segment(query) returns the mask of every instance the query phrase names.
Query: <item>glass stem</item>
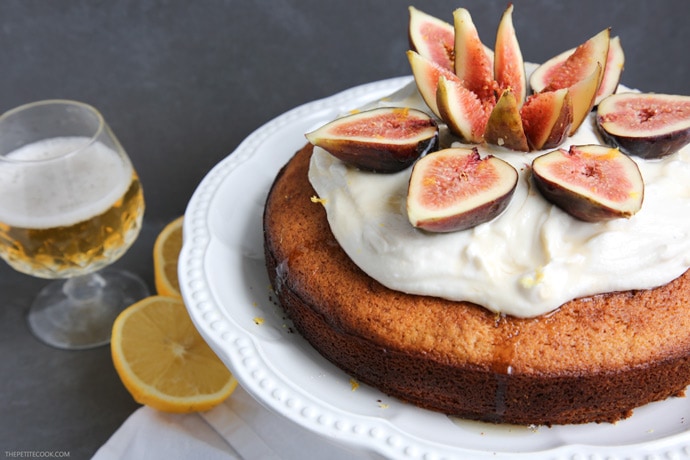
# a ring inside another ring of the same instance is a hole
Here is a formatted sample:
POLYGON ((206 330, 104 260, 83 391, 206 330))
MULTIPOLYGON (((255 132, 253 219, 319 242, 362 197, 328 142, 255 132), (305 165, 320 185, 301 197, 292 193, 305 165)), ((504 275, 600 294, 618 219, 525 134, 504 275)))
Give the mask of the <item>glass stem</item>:
POLYGON ((69 298, 78 303, 94 302, 99 300, 102 296, 103 288, 106 284, 105 279, 97 273, 94 273, 85 275, 74 277, 67 280, 63 286, 63 293, 69 298))

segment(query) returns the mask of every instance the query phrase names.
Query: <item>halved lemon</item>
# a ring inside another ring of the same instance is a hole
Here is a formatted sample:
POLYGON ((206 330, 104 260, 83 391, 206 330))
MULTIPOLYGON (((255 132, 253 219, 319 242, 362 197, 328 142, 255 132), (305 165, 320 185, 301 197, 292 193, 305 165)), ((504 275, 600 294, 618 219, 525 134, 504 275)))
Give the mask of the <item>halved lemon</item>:
POLYGON ((124 385, 136 401, 162 411, 183 413, 208 410, 224 401, 236 389, 237 381, 197 331, 181 299, 161 296, 150 296, 136 303, 124 310, 115 321, 112 332, 111 351, 115 368, 124 385))
POLYGON ((183 221, 184 216, 180 216, 166 225, 155 240, 153 252, 154 276, 156 290, 159 295, 174 297, 181 297, 177 268, 179 255, 182 247, 183 221))

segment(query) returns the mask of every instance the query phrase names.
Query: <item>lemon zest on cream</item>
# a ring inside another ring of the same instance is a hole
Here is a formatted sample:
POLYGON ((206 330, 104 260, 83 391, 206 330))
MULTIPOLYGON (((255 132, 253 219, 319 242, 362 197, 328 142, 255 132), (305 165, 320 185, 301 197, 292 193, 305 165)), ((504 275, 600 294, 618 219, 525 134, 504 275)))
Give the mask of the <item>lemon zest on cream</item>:
POLYGON ((311 202, 315 203, 319 203, 323 205, 327 204, 326 203, 326 199, 322 198, 319 197, 314 195, 310 198, 311 202))
POLYGON ((534 276, 528 275, 523 276, 520 280, 520 285, 525 288, 530 288, 535 286, 539 284, 543 281, 544 277, 543 269, 540 267, 535 270, 534 276))

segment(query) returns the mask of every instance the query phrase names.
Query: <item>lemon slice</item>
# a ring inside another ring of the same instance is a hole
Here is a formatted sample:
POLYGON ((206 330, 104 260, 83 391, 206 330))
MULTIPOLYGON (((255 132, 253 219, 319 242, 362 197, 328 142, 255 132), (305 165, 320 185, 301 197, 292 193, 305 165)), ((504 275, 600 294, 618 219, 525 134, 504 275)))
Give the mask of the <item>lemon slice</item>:
POLYGON ((177 268, 178 259, 182 246, 182 238, 183 216, 180 216, 166 225, 156 239, 153 251, 154 277, 156 290, 159 295, 174 297, 181 297, 177 268))
POLYGON ((182 413, 208 410, 225 400, 236 389, 237 381, 196 330, 181 299, 161 296, 150 296, 136 303, 124 310, 115 321, 112 332, 111 351, 115 368, 124 385, 136 401, 162 411, 182 413))

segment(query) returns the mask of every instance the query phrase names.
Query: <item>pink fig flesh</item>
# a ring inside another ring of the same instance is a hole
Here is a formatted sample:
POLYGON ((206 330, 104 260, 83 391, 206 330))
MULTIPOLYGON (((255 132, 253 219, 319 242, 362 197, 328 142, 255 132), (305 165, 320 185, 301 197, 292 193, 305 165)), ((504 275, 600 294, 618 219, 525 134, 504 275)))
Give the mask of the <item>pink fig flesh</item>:
POLYGON ((492 62, 483 45, 468 10, 460 8, 454 11, 455 46, 455 73, 467 89, 475 93, 482 101, 495 103, 495 96, 496 84, 493 77, 492 62))
POLYGON ((437 104, 437 90, 440 77, 444 77, 449 80, 458 79, 453 71, 443 68, 438 64, 416 52, 410 50, 407 53, 408 58, 416 85, 421 96, 424 101, 433 113, 440 118, 441 116, 437 104))
POLYGON ((526 76, 524 62, 512 20, 513 5, 511 3, 504 12, 498 28, 497 32, 494 56, 494 77, 500 90, 510 90, 516 100, 518 107, 521 107, 526 97, 526 76))
POLYGON ((545 198, 572 216, 583 221, 594 222, 603 221, 621 217, 628 218, 638 212, 642 205, 644 193, 644 183, 637 164, 629 157, 615 148, 597 145, 584 145, 582 146, 571 146, 570 150, 559 149, 535 158, 532 164, 533 179, 538 189, 545 198))
POLYGON ((572 105, 572 122, 567 135, 573 135, 579 128, 592 110, 601 79, 601 75, 603 71, 601 64, 597 64, 595 70, 588 76, 569 87, 568 90, 572 105))
POLYGON ((574 134, 593 108, 598 90, 601 84, 608 55, 610 40, 610 29, 605 29, 576 48, 574 52, 553 73, 544 91, 551 91, 566 88, 570 89, 570 95, 573 108, 573 121, 568 135, 574 134))
MULTIPOLYGON (((616 91, 623 71, 625 58, 620 39, 618 36, 610 38, 606 62, 602 79, 595 101, 595 106, 604 98, 616 91)), ((536 93, 543 91, 549 84, 566 60, 576 51, 576 48, 572 48, 548 60, 539 66, 531 75, 529 81, 532 91, 536 93)))
POLYGON ((533 93, 539 93, 545 90, 554 75, 565 62, 569 56, 573 54, 576 48, 572 48, 557 55, 549 59, 537 67, 530 75, 529 82, 530 87, 533 93))
POLYGON ((465 230, 493 219, 505 210, 517 185, 518 173, 510 164, 496 157, 488 156, 482 159, 476 149, 456 148, 449 148, 432 153, 417 161, 413 167, 408 188, 407 205, 408 218, 413 226, 431 232, 449 232, 465 230))
POLYGON ((441 76, 438 84, 436 102, 440 116, 446 123, 451 132, 466 142, 471 143, 481 143, 491 111, 491 107, 481 101, 476 94, 464 87, 461 81, 454 77, 448 78, 441 76))
POLYGON ((620 41, 620 37, 617 36, 610 39, 607 61, 605 66, 604 73, 599 89, 596 96, 594 105, 596 106, 606 97, 615 93, 618 87, 624 67, 625 57, 623 49, 620 41))
POLYGON ((567 88, 555 91, 538 93, 529 97, 520 111, 524 131, 532 150, 539 150, 553 148, 561 144, 566 138, 572 123, 572 105, 567 88))
POLYGON ((551 91, 570 87, 585 78, 589 77, 595 70, 598 64, 603 69, 607 61, 608 51, 610 40, 610 29, 605 29, 600 32, 582 44, 578 46, 572 54, 568 56, 564 63, 556 68, 549 78, 548 83, 544 91, 551 91))
POLYGON ((660 158, 675 153, 690 142, 690 96, 644 93, 620 93, 608 97, 601 101, 597 109, 596 122, 600 132, 607 142, 619 147, 625 153, 648 159, 660 158))
POLYGON ((314 145, 322 148, 339 159, 360 169, 385 173, 397 172, 409 167, 421 156, 436 148, 438 136, 438 128, 436 122, 424 112, 407 108, 377 108, 344 116, 324 125, 316 130, 306 134, 307 139, 314 145))
POLYGON ((454 26, 442 20, 410 6, 409 9, 409 16, 408 37, 411 49, 421 55, 429 59, 447 70, 454 71, 454 26))

